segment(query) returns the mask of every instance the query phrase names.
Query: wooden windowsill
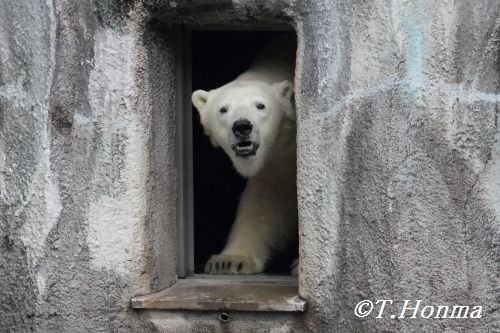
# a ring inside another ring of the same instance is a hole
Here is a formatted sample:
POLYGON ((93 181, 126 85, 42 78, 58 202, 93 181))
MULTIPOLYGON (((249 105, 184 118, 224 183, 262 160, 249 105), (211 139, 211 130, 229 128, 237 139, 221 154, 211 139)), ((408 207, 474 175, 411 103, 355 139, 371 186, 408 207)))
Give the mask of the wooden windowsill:
POLYGON ((264 275, 244 276, 230 276, 196 275, 185 279, 180 279, 172 286, 154 294, 133 297, 131 301, 132 307, 136 309, 179 310, 226 310, 249 311, 276 311, 299 312, 305 311, 306 303, 298 294, 297 282, 296 278, 285 276, 268 276, 264 275))

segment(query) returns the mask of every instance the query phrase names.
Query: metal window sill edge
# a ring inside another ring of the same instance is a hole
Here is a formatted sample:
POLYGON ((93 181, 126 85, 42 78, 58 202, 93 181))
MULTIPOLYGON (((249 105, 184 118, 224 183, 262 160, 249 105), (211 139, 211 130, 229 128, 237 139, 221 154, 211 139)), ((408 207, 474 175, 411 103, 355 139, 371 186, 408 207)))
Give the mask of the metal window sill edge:
POLYGON ((131 301, 131 308, 149 310, 196 310, 219 311, 266 311, 289 312, 306 312, 306 301, 298 295, 297 281, 294 277, 257 275, 253 276, 216 276, 196 275, 196 276, 184 279, 179 279, 176 283, 169 287, 153 294, 133 297, 131 301))

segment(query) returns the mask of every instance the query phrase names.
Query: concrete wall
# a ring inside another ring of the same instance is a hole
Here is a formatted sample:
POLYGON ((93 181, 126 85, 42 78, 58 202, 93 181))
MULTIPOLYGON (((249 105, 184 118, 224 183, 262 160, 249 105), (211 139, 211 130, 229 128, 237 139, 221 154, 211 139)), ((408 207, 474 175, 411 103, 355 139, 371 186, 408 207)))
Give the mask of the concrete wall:
POLYGON ((496 1, 232 1, 228 0, 170 1, 24 1, 4 0, 0 5, 0 331, 15 332, 190 332, 408 332, 465 331, 484 332, 500 330, 500 150, 498 121, 500 99, 500 4, 496 1), (218 323, 216 313, 180 312, 138 314, 129 308, 129 298, 156 290, 175 282, 175 190, 174 29, 167 24, 149 24, 152 19, 165 22, 212 23, 245 21, 290 22, 297 30, 299 41, 296 93, 298 112, 298 165, 301 255, 299 289, 309 303, 309 312, 300 315, 282 314, 234 313, 229 324, 218 323), (396 303, 421 299, 425 305, 482 305, 481 319, 376 319, 374 314, 359 319, 353 314, 354 305, 362 300, 392 299, 396 303))

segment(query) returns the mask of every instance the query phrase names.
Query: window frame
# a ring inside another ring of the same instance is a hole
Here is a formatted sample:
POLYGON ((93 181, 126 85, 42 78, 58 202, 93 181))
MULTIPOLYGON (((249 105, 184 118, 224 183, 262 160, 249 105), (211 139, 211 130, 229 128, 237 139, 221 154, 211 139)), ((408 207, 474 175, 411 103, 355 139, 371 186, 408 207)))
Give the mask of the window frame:
POLYGON ((177 211, 176 218, 177 240, 177 262, 176 269, 178 278, 184 278, 188 276, 194 275, 194 202, 193 197, 194 193, 193 174, 193 152, 192 145, 193 143, 191 101, 189 97, 191 93, 191 29, 183 25, 176 27, 175 50, 175 96, 176 103, 175 107, 176 123, 176 158, 177 180, 177 211))
MULTIPOLYGON (((176 227, 176 235, 172 238, 178 243, 174 246, 176 258, 174 276, 163 277, 165 262, 156 261, 160 268, 156 292, 132 297, 130 303, 132 308, 150 313, 160 310, 202 310, 215 311, 220 310, 262 312, 307 312, 307 303, 299 294, 297 276, 260 274, 252 275, 211 275, 194 273, 194 218, 193 149, 193 121, 191 100, 192 86, 191 65, 191 33, 198 30, 207 31, 294 31, 293 27, 281 24, 266 24, 235 26, 234 24, 222 25, 213 25, 197 26, 175 25, 173 38, 175 59, 173 72, 175 76, 173 91, 175 98, 173 114, 175 125, 175 138, 176 200, 174 205, 176 212, 176 221, 168 221, 168 225, 176 227)), ((158 243, 167 240, 159 234, 158 243)), ((154 149, 163 149, 159 146, 154 149)))
POLYGON ((193 134, 192 127, 193 123, 191 99, 192 87, 192 70, 191 35, 193 31, 295 31, 292 26, 283 24, 256 23, 237 26, 233 24, 213 24, 196 26, 184 25, 178 25, 176 29, 175 48, 175 77, 176 108, 175 112, 176 118, 176 157, 177 179, 177 213, 176 217, 177 239, 177 278, 185 278, 203 276, 203 274, 195 274, 194 251, 194 194, 193 171, 193 134))

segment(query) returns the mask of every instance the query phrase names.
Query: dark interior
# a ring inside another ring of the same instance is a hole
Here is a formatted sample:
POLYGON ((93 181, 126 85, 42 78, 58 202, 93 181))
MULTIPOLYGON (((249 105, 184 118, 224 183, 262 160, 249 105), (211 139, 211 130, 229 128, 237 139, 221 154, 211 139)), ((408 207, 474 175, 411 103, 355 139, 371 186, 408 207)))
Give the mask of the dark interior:
MULTIPOLYGON (((229 157, 225 155, 222 149, 213 147, 208 138, 204 135, 197 110, 193 107, 193 158, 194 204, 194 235, 195 273, 203 273, 204 265, 210 255, 220 253, 224 246, 232 224, 234 220, 240 197, 245 185, 245 179, 240 176, 233 167, 229 157)), ((269 37, 279 32, 265 31, 192 31, 192 87, 193 91, 198 89, 211 90, 227 83, 249 68, 254 57, 269 37)), ((269 273, 279 273, 288 274, 290 264, 297 255, 297 248, 295 244, 290 250, 288 255, 280 254, 278 260, 274 260, 266 271, 269 273)))

